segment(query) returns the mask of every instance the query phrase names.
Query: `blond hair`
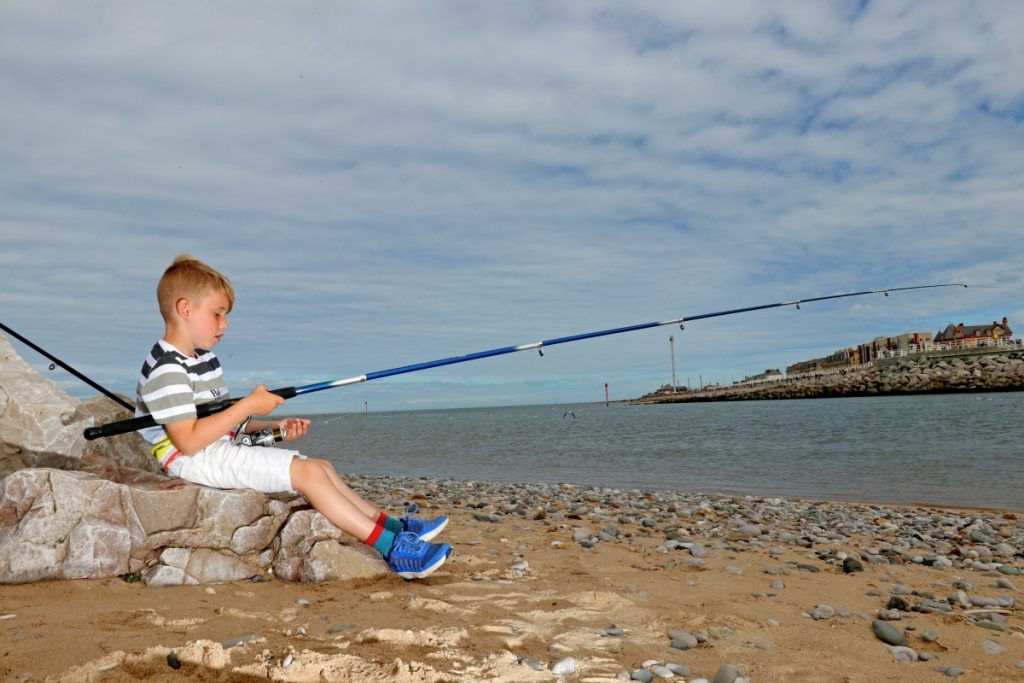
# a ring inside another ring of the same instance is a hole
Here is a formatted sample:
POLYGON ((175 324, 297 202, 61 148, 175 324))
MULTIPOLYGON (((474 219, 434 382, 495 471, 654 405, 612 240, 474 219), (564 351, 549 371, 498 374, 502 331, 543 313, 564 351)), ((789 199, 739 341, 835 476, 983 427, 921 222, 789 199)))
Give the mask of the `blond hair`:
POLYGON ((212 292, 221 292, 227 297, 229 311, 234 306, 234 290, 229 280, 216 270, 189 254, 180 254, 166 270, 161 278, 157 288, 157 297, 161 313, 166 322, 171 322, 176 303, 179 299, 184 298, 197 302, 212 292))

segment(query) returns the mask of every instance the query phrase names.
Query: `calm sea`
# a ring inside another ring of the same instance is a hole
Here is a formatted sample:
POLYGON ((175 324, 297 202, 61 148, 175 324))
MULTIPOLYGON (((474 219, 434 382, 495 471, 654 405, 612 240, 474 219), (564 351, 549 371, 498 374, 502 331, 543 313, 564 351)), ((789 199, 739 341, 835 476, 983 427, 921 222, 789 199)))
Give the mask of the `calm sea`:
POLYGON ((615 487, 911 504, 918 503, 1024 511, 1024 392, 984 394, 711 403, 642 406, 594 403, 315 416, 311 434, 296 444, 303 452, 332 460, 341 472, 516 482, 573 482, 615 487))

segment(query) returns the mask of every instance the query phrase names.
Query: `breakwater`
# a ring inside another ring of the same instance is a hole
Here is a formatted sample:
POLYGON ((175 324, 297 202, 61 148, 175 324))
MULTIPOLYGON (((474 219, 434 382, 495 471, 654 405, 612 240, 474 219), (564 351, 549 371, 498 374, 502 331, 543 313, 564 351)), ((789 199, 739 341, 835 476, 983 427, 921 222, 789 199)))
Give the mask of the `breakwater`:
POLYGON ((671 394, 658 392, 646 395, 633 402, 642 404, 659 403, 819 398, 991 391, 1018 391, 1024 389, 1024 350, 995 352, 970 352, 917 355, 876 361, 871 365, 820 375, 746 385, 738 385, 671 394))

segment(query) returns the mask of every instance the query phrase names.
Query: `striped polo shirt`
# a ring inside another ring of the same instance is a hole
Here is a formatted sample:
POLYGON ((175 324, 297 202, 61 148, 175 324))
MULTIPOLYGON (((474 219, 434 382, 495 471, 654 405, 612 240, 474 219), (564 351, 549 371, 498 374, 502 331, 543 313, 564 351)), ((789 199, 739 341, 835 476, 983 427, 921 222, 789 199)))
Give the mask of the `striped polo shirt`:
MULTIPOLYGON (((152 415, 158 426, 139 430, 144 439, 155 446, 167 439, 163 425, 197 417, 196 405, 226 399, 229 395, 219 360, 211 350, 196 349, 196 358, 187 356, 162 338, 153 346, 142 367, 137 386, 137 401, 136 416, 152 415)), ((165 467, 170 454, 154 453, 165 467)))

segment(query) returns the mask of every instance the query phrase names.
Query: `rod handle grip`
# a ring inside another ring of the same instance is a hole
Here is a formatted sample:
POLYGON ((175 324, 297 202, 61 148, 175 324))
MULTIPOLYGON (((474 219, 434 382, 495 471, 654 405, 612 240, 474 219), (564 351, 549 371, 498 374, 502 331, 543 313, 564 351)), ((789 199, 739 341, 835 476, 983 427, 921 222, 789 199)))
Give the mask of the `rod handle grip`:
MULTIPOLYGON (((94 440, 98 438, 107 437, 123 434, 154 426, 158 423, 150 415, 139 417, 84 429, 84 435, 87 440, 94 440)), ((238 399, 229 399, 220 401, 205 403, 197 407, 197 418, 202 418, 224 410, 234 404, 238 399)), ((296 387, 286 387, 270 391, 286 400, 297 396, 296 387)))

